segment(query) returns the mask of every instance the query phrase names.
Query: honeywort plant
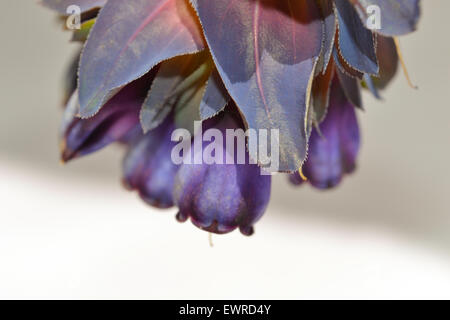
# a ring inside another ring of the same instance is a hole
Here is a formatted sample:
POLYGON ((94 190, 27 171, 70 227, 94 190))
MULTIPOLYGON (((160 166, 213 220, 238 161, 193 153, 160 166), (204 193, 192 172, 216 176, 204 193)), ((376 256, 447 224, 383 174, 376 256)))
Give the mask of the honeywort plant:
MULTIPOLYGON (((66 25, 73 30, 73 40, 85 43, 81 56, 72 63, 66 88, 69 93, 61 130, 62 158, 65 162, 91 153, 115 142, 125 144, 128 150, 123 166, 125 187, 137 190, 144 201, 153 206, 167 208, 175 205, 179 208, 178 221, 190 219, 198 228, 217 233, 226 233, 238 228, 246 235, 252 234, 254 224, 263 214, 269 201, 271 177, 260 173, 257 141, 258 135, 248 135, 244 158, 254 160, 243 163, 174 163, 170 156, 176 143, 171 137, 174 130, 182 128, 192 131, 193 121, 203 121, 201 127, 223 133, 228 129, 236 129, 277 132, 276 144, 265 144, 268 154, 278 153, 277 171, 289 174, 290 181, 298 185, 308 181, 316 188, 324 189, 336 186, 344 175, 354 171, 360 140, 355 108, 362 108, 360 88, 368 88, 377 98, 394 76, 400 60, 397 37, 415 31, 420 13, 419 0, 113 0, 42 0, 44 5, 55 10, 67 21, 66 25)), ((220 156, 240 154, 227 149, 215 150, 220 156)))

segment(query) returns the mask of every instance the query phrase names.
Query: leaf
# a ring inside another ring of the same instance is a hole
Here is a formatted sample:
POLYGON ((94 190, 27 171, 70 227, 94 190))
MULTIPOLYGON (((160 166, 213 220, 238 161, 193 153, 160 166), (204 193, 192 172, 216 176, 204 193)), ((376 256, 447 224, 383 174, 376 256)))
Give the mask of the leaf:
POLYGON ((317 70, 325 73, 331 58, 336 34, 337 30, 337 18, 335 13, 333 4, 332 0, 319 0, 322 15, 324 22, 324 43, 322 51, 320 58, 318 62, 317 70))
POLYGON ((363 105, 362 100, 360 89, 359 80, 348 75, 341 71, 340 68, 336 68, 338 78, 344 93, 347 98, 354 106, 358 108, 363 109, 363 105))
POLYGON ((197 86, 199 82, 205 82, 209 75, 211 68, 211 64, 208 60, 207 53, 202 53, 187 55, 173 58, 162 63, 155 79, 141 110, 140 116, 141 122, 144 132, 147 132, 159 126, 174 108, 185 91, 197 86))
POLYGON ((386 37, 379 35, 377 38, 377 55, 379 62, 380 68, 380 72, 379 77, 373 77, 373 81, 376 87, 383 89, 388 85, 395 75, 398 69, 399 59, 396 46, 392 38, 386 37))
POLYGON ((81 12, 85 12, 92 9, 101 7, 105 4, 107 0, 42 0, 43 5, 53 10, 54 10, 63 15, 67 15, 67 8, 73 5, 80 6, 81 12))
POLYGON ((172 111, 175 111, 175 122, 177 126, 187 129, 193 133, 194 121, 204 120, 213 116, 224 109, 228 101, 228 95, 224 87, 216 70, 213 70, 213 63, 210 56, 206 51, 200 53, 177 57, 169 60, 162 63, 151 89, 141 111, 141 123, 145 133, 159 126, 172 111))
POLYGON ((193 136, 195 132, 194 122, 201 120, 199 109, 206 89, 206 82, 207 78, 202 78, 204 79, 198 81, 197 85, 195 85, 184 91, 181 95, 175 106, 175 124, 177 128, 183 128, 189 130, 193 136))
POLYGON ((81 28, 79 30, 75 30, 74 32, 71 40, 74 41, 78 41, 83 42, 87 40, 89 34, 95 23, 96 19, 95 18, 86 21, 81 24, 81 28))
POLYGON ((80 113, 83 118, 94 116, 104 104, 110 98, 121 88, 128 83, 144 75, 153 67, 163 61, 176 56, 200 51, 204 48, 200 29, 189 5, 185 0, 109 0, 100 12, 95 25, 86 44, 81 60, 79 88, 80 108, 80 113))
POLYGON ((369 21, 368 10, 369 7, 375 5, 380 8, 381 18, 381 29, 375 29, 374 31, 386 36, 400 36, 412 32, 416 30, 418 21, 420 17, 420 0, 353 0, 357 2, 357 8, 363 22, 365 25, 369 21))
POLYGON ((336 66, 344 73, 354 78, 362 79, 363 77, 363 73, 355 69, 348 64, 345 60, 340 53, 337 45, 336 44, 333 50, 333 59, 335 63, 336 66))
POLYGON ((314 115, 314 121, 318 124, 324 120, 328 110, 330 94, 331 86, 335 73, 335 68, 334 63, 332 58, 324 74, 320 73, 315 77, 313 84, 312 91, 312 99, 314 115))
POLYGON ((224 110, 229 101, 229 96, 218 73, 216 69, 214 69, 211 74, 208 81, 202 100, 200 107, 200 115, 202 120, 208 119, 216 115, 220 112, 224 110))
POLYGON ((351 67, 362 73, 367 73, 373 75, 378 75, 379 69, 375 49, 375 40, 371 31, 365 28, 354 6, 347 0, 335 0, 335 5, 339 23, 339 27, 337 48, 344 59, 351 67))
MULTIPOLYGON (((255 129, 279 130, 280 171, 297 171, 306 157, 307 143, 307 109, 314 68, 321 51, 323 30, 319 9, 314 0, 295 1, 255 0, 226 1, 220 0, 198 0, 192 2, 196 9, 204 29, 204 33, 219 73, 229 93, 238 106, 248 128, 255 129)), ((248 143, 257 147, 257 141, 251 136, 248 143)), ((250 156, 258 161, 258 155, 252 149, 250 156)), ((268 154, 273 153, 268 145, 268 154)))
POLYGON ((366 86, 376 99, 380 100, 382 99, 379 93, 378 89, 375 85, 373 80, 371 76, 367 74, 364 74, 364 80, 363 84, 366 86))

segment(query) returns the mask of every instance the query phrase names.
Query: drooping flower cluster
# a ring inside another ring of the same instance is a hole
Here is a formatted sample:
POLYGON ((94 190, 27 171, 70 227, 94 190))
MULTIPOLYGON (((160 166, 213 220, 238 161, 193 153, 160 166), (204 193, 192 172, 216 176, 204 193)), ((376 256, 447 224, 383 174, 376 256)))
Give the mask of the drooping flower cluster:
MULTIPOLYGON (((70 93, 62 125, 62 159, 66 161, 92 153, 114 142, 125 144, 128 150, 124 163, 124 185, 129 189, 138 191, 143 200, 153 206, 164 208, 175 206, 179 208, 178 221, 189 219, 199 228, 216 233, 226 233, 238 228, 245 234, 252 234, 254 224, 263 214, 269 201, 271 177, 260 173, 258 148, 245 149, 246 164, 175 164, 170 156, 175 143, 171 138, 174 129, 183 128, 193 132, 193 121, 202 121, 203 128, 214 128, 224 133, 228 129, 278 130, 279 172, 289 173, 290 182, 301 185, 307 179, 315 188, 324 189, 336 186, 344 176, 355 169, 360 140, 355 108, 362 108, 361 87, 368 88, 377 98, 396 73, 399 61, 397 37, 415 30, 420 13, 419 0, 169 0, 43 0, 43 4, 65 16, 70 5, 79 7, 81 26, 73 31, 73 40, 84 42, 83 54, 72 64, 67 89, 70 93)), ((247 145, 257 145, 257 135, 247 135, 247 145)))

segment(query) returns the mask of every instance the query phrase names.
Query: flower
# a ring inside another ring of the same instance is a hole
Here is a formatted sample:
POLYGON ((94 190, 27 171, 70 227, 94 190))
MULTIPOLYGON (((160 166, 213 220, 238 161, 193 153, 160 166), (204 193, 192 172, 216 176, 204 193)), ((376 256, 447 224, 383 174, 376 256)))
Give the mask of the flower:
MULTIPOLYGON (((72 64, 65 89, 73 92, 66 109, 62 127, 62 159, 66 161, 91 153, 116 141, 129 146, 124 165, 124 183, 127 188, 136 190, 149 205, 164 207, 179 206, 179 220, 190 218, 195 225, 210 232, 224 233, 239 227, 244 234, 251 234, 252 227, 265 211, 270 191, 270 178, 259 175, 257 165, 175 165, 169 155, 173 143, 170 139, 170 132, 178 128, 193 130, 194 121, 203 121, 203 126, 220 128, 242 126, 248 130, 278 132, 278 148, 269 150, 268 158, 279 153, 277 171, 289 173, 291 181, 299 183, 302 172, 316 188, 328 188, 337 185, 343 176, 353 171, 359 147, 359 133, 354 108, 363 108, 361 88, 369 89, 377 99, 395 75, 400 61, 405 72, 397 37, 415 31, 420 14, 420 0, 238 0, 42 0, 44 5, 67 17, 67 7, 79 6, 81 26, 74 33, 72 40, 84 43, 80 59, 72 64), (221 179, 223 184, 211 183, 221 179)), ((246 157, 264 165, 258 156, 258 148, 247 148, 246 157)), ((247 135, 248 146, 258 145, 258 135, 247 135)))
POLYGON ((114 142, 124 139, 137 129, 140 129, 139 120, 139 111, 149 87, 152 82, 154 77, 154 72, 149 74, 127 86, 118 94, 109 101, 95 117, 84 119, 80 118, 77 114, 79 106, 78 98, 76 90, 69 100, 64 113, 63 121, 61 127, 61 157, 63 162, 69 161, 75 158, 90 154, 114 142))
MULTIPOLYGON (((360 144, 359 130, 355 110, 344 94, 338 80, 335 78, 332 85, 331 92, 331 100, 327 115, 324 121, 320 124, 320 128, 313 129, 309 142, 309 149, 308 158, 303 167, 303 173, 311 184, 318 189, 326 189, 334 187, 339 183, 344 175, 353 172, 356 166, 356 160, 360 144)), ((291 183, 298 185, 303 183, 303 180, 298 172, 289 176, 291 183)))
POLYGON ((144 135, 141 133, 139 138, 131 143, 123 164, 123 169, 124 175, 123 182, 126 188, 130 190, 137 190, 142 199, 152 206, 160 208, 169 208, 174 205, 172 195, 173 192, 174 178, 178 168, 171 160, 171 151, 175 144, 171 140, 171 135, 174 128, 173 120, 169 116, 162 124, 155 129, 144 135))
MULTIPOLYGON (((234 164, 187 164, 182 164, 175 178, 174 199, 179 209, 177 219, 182 222, 190 218, 193 224, 204 230, 215 233, 227 233, 237 228, 245 235, 253 235, 253 226, 262 216, 268 204, 270 196, 271 180, 271 175, 261 175, 260 168, 255 164, 249 164, 247 152, 245 164, 238 164, 237 157, 238 152, 234 151, 234 164)), ((244 127, 238 123, 237 117, 222 112, 221 116, 203 122, 203 130, 214 128, 220 130, 224 136, 227 129, 234 129, 244 127)), ((227 156, 227 151, 224 145, 220 144, 223 149, 222 154, 224 163, 227 156)), ((203 150, 193 152, 193 158, 197 157, 203 150)), ((208 142, 204 141, 203 146, 207 148, 208 142)))

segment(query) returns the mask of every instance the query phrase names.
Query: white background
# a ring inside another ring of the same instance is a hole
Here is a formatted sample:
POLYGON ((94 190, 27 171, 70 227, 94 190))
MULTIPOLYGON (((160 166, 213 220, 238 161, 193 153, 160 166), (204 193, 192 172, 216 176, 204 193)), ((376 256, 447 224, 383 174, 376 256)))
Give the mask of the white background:
POLYGON ((365 94, 366 112, 359 112, 364 142, 357 173, 346 179, 338 190, 325 193, 315 191, 308 187, 291 188, 282 176, 275 177, 271 204, 265 216, 256 226, 256 234, 248 239, 237 232, 224 236, 213 236, 214 248, 209 247, 207 234, 193 227, 190 223, 180 224, 174 220, 175 210, 158 211, 144 205, 135 195, 124 190, 120 184, 120 163, 123 151, 117 146, 63 167, 58 162, 57 132, 60 115, 61 85, 62 71, 77 47, 67 41, 71 35, 62 31, 53 14, 29 0, 1 0, 0 8, 0 298, 224 298, 450 298, 450 199, 450 125, 450 80, 448 28, 449 0, 423 1, 424 14, 418 32, 402 39, 402 47, 413 79, 421 88, 417 91, 411 90, 401 75, 384 95, 385 101, 379 102, 365 94))

